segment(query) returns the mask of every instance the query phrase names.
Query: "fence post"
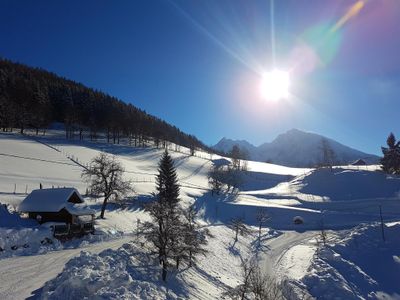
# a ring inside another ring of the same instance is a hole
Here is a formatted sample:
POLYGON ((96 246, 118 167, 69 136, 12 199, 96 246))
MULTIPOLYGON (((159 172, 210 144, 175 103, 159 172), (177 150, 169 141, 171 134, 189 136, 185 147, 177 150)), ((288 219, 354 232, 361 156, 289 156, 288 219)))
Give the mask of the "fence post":
POLYGON ((380 213, 381 224, 382 236, 384 242, 385 242, 384 227, 382 214, 381 205, 379 205, 380 213))

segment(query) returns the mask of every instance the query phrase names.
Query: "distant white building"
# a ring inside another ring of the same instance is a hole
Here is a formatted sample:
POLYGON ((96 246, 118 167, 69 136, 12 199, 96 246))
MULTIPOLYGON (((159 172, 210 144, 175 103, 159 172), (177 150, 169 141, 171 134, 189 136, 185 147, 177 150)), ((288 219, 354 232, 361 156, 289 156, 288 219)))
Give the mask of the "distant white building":
POLYGON ((355 166, 363 165, 367 165, 367 164, 363 159, 359 159, 355 161, 350 165, 357 165, 355 166))

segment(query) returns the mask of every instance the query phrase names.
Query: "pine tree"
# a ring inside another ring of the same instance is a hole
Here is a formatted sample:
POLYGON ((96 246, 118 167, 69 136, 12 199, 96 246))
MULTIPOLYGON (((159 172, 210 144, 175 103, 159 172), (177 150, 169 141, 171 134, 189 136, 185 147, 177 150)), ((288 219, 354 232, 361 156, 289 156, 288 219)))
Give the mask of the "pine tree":
POLYGON ((388 147, 381 147, 383 153, 383 157, 381 160, 382 168, 384 172, 391 174, 400 174, 400 141, 395 142, 397 141, 393 133, 390 133, 387 139, 387 143, 388 147))
POLYGON ((156 190, 155 201, 149 204, 146 208, 154 221, 144 223, 144 233, 148 241, 151 242, 157 251, 159 261, 162 267, 162 280, 166 281, 167 272, 171 265, 171 261, 176 258, 181 248, 182 238, 181 232, 183 225, 180 217, 179 196, 179 187, 175 168, 172 159, 166 149, 159 163, 158 171, 159 173, 156 178, 156 190))

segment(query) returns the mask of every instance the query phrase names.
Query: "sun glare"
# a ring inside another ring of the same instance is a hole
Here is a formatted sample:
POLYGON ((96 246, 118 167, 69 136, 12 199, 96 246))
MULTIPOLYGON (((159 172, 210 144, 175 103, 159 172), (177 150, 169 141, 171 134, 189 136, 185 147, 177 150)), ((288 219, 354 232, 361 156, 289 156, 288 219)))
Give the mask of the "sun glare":
POLYGON ((261 92, 264 99, 270 101, 276 101, 288 98, 289 94, 289 88, 290 82, 289 73, 281 70, 274 69, 274 70, 264 73, 261 84, 261 92))

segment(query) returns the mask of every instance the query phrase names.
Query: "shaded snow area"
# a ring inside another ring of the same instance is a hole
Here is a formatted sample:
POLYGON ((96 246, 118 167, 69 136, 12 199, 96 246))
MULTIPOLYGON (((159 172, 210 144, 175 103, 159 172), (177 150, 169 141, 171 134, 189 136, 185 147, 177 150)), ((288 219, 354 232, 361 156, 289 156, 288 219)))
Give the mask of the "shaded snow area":
POLYGON ((307 286, 310 293, 318 299, 400 299, 400 263, 399 259, 400 251, 400 224, 384 228, 385 240, 383 242, 381 228, 379 224, 373 225, 361 225, 354 229, 338 233, 336 237, 332 238, 328 244, 315 253, 309 272, 301 281, 307 286))
MULTIPOLYGON (((53 280, 46 283, 41 292, 40 299, 82 299, 86 297, 94 299, 220 299, 224 291, 238 284, 241 272, 241 261, 249 256, 253 250, 252 243, 256 236, 252 234, 246 237, 241 237, 235 244, 233 231, 224 226, 208 226, 214 236, 207 247, 210 251, 206 257, 200 259, 199 263, 191 268, 185 267, 179 270, 169 273, 166 284, 160 280, 160 270, 157 260, 147 254, 149 252, 140 241, 135 240, 115 250, 105 250, 97 255, 85 251, 67 263, 62 273, 53 280)), ((263 238, 270 239, 279 234, 274 231, 266 231, 263 238)))

